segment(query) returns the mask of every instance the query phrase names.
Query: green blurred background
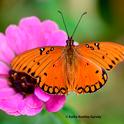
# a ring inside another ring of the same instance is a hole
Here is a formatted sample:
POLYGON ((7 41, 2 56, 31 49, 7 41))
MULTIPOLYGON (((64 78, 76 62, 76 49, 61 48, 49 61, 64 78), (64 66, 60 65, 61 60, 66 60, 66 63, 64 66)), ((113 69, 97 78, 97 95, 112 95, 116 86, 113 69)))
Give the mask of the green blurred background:
MULTIPOLYGON (((76 32, 74 39, 81 42, 91 41, 95 40, 102 41, 115 41, 119 43, 124 44, 124 1, 120 0, 116 1, 117 0, 10 0, 0 0, 0 32, 4 32, 6 28, 9 24, 17 24, 22 17, 30 16, 34 15, 39 17, 41 20, 48 19, 54 20, 59 25, 61 29, 65 30, 63 24, 62 20, 60 16, 57 12, 57 10, 61 10, 64 14, 68 29, 71 34, 82 12, 86 11, 89 13, 85 16, 84 16, 76 32)), ((18 117, 7 116, 4 112, 0 112, 0 124, 20 124, 24 123, 29 124, 50 124, 48 123, 57 124, 111 124, 109 123, 118 124, 124 124, 124 63, 122 63, 109 73, 109 79, 107 83, 104 87, 94 94, 76 95, 72 93, 67 96, 67 100, 64 108, 60 112, 56 113, 49 113, 44 110, 39 114, 37 116, 31 117, 22 116, 18 117), (88 115, 86 116, 93 115, 100 115, 102 118, 92 118, 88 119, 86 118, 76 119, 70 118, 66 118, 67 115, 82 115, 80 116, 88 115)))

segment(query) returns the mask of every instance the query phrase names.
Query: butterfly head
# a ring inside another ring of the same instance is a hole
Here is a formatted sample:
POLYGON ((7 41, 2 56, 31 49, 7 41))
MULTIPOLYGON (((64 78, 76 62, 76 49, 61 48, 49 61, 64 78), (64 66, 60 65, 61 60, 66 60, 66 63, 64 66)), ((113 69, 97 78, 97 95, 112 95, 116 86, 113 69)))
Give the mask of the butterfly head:
POLYGON ((73 46, 74 44, 74 42, 73 37, 69 37, 68 35, 68 39, 66 41, 66 45, 69 46, 73 46))

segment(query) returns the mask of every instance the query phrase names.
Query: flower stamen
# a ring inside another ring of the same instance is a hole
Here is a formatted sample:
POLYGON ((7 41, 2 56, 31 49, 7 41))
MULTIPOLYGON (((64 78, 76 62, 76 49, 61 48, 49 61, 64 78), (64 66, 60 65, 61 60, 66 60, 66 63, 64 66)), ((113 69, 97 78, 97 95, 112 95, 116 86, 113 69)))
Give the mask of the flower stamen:
POLYGON ((9 73, 10 77, 9 75, 9 78, 8 78, 11 83, 10 85, 13 89, 14 88, 15 91, 20 93, 21 94, 25 96, 30 94, 34 93, 34 88, 35 90, 37 80, 33 78, 27 74, 23 72, 17 72, 13 70, 10 70, 9 73))

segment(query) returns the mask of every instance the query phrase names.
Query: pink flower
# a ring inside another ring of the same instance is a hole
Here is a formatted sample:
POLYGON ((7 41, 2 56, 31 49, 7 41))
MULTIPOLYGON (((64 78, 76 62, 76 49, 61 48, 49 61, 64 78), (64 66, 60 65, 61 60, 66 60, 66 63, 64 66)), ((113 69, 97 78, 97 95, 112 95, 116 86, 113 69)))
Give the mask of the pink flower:
POLYGON ((8 114, 17 116, 20 115, 25 115, 32 116, 38 114, 43 108, 44 105, 46 109, 49 112, 56 112, 60 110, 63 106, 65 102, 65 96, 63 95, 49 95, 43 92, 39 87, 35 88, 35 89, 34 93, 29 95, 25 97, 19 93, 18 93, 11 87, 9 85, 11 82, 8 81, 10 66, 9 66, 11 62, 14 58, 17 55, 27 50, 38 47, 54 45, 54 46, 57 45, 61 46, 65 45, 65 42, 67 38, 67 35, 61 30, 58 27, 53 21, 48 20, 41 22, 37 17, 31 16, 33 17, 24 18, 19 22, 18 26, 16 25, 11 25, 6 29, 5 34, 0 33, 0 109, 4 111, 8 114))

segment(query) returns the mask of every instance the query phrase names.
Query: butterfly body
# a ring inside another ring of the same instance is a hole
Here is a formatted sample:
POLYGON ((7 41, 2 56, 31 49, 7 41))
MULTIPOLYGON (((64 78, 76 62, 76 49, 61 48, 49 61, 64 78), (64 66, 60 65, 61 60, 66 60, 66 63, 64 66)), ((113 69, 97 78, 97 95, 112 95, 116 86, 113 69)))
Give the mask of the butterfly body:
POLYGON ((17 76, 20 75, 24 78, 22 80, 24 83, 25 88, 30 83, 27 83, 31 81, 35 81, 34 82, 31 86, 37 87, 38 86, 45 92, 49 93, 50 94, 68 94, 68 92, 73 91, 77 93, 77 94, 90 93, 94 92, 101 88, 106 82, 108 78, 106 71, 107 70, 108 71, 115 67, 118 63, 124 60, 124 46, 116 43, 108 42, 95 42, 87 44, 84 44, 74 45, 74 42, 72 38, 68 38, 67 42, 66 40, 67 45, 65 46, 52 46, 37 48, 27 51, 15 57, 11 63, 12 72, 15 72, 10 74, 10 78, 13 82, 15 85, 15 80, 19 81, 20 77, 21 76, 17 76), (29 78, 30 75, 30 80, 29 78))
POLYGON ((72 90, 73 92, 73 84, 75 79, 75 75, 74 77, 75 74, 74 71, 75 73, 75 65, 74 67, 75 63, 75 59, 76 59, 74 48, 76 46, 72 45, 67 46, 69 45, 67 45, 65 49, 64 55, 65 57, 65 61, 66 59, 65 64, 66 80, 68 89, 72 90))

